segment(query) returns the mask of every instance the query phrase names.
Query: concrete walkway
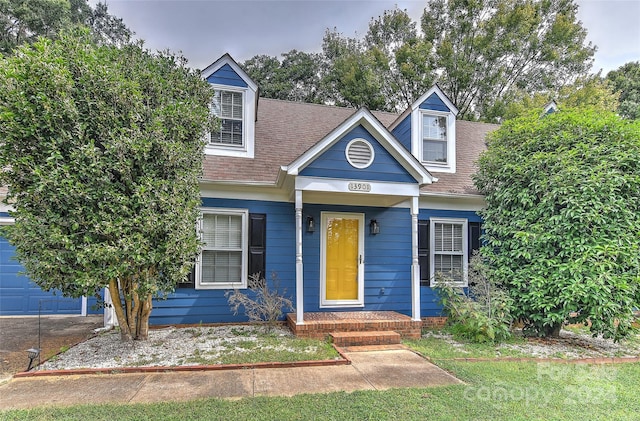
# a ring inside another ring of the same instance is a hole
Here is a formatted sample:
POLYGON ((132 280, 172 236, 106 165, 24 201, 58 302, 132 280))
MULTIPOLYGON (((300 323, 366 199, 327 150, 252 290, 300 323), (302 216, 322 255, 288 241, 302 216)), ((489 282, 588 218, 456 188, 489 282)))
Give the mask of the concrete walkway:
POLYGON ((283 368, 263 368, 205 371, 127 374, 54 376, 15 378, 0 387, 0 409, 18 409, 45 406, 58 406, 107 403, 145 403, 167 401, 183 401, 205 398, 240 398, 258 396, 280 396, 362 390, 382 390, 392 388, 425 387, 458 384, 462 382, 410 350, 401 348, 394 349, 365 347, 361 348, 348 348, 344 353, 352 363, 347 365, 283 368))

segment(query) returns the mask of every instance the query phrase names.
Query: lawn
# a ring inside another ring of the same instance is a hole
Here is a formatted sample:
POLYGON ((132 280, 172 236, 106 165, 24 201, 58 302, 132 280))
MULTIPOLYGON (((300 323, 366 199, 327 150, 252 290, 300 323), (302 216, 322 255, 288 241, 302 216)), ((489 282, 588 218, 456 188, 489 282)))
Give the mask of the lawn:
MULTIPOLYGON (((598 365, 565 364, 527 362, 465 362, 448 359, 457 353, 437 339, 429 338, 408 343, 422 352, 429 351, 435 363, 451 372, 467 384, 425 389, 402 389, 383 391, 365 391, 283 397, 258 397, 234 400, 209 399, 183 403, 78 406, 67 408, 48 408, 25 411, 12 411, 0 413, 0 419, 33 420, 74 419, 83 420, 211 419, 238 420, 315 420, 422 420, 426 419, 463 420, 516 420, 551 419, 558 420, 637 419, 640 412, 640 383, 640 364, 598 365)), ((490 344, 473 350, 472 356, 489 356, 494 348, 490 344)))

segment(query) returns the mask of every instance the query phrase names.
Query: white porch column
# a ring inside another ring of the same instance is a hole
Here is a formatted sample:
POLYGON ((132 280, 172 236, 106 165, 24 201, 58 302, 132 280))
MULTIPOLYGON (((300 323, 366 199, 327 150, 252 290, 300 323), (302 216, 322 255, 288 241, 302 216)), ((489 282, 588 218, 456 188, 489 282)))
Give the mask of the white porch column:
POLYGON ((412 314, 412 320, 417 321, 421 321, 420 306, 420 269, 418 253, 418 224, 419 202, 419 197, 416 196, 411 198, 411 214, 412 258, 411 274, 412 314))
POLYGON ((302 190, 295 190, 295 207, 296 229, 296 324, 304 324, 303 309, 304 290, 303 289, 303 256, 302 252, 303 232, 302 203, 302 190))

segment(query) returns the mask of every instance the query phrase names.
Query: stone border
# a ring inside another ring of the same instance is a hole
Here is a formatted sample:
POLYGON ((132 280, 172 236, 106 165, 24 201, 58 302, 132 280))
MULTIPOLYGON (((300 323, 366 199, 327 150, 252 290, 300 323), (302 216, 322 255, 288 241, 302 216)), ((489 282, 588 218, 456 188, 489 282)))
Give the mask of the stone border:
POLYGON ((12 376, 16 378, 40 377, 51 376, 82 375, 148 373, 185 372, 204 371, 212 371, 246 369, 283 368, 306 367, 331 366, 352 365, 351 361, 340 348, 333 346, 338 353, 341 359, 327 360, 312 360, 288 362, 271 362, 232 364, 205 365, 183 366, 156 366, 134 367, 94 368, 59 370, 49 370, 22 372, 17 373, 12 376))
POLYGON ((455 358, 438 358, 424 357, 431 361, 446 361, 469 362, 537 362, 571 364, 615 364, 636 363, 640 362, 640 356, 634 357, 593 357, 568 359, 545 357, 538 358, 532 357, 487 357, 467 358, 463 357, 455 358))

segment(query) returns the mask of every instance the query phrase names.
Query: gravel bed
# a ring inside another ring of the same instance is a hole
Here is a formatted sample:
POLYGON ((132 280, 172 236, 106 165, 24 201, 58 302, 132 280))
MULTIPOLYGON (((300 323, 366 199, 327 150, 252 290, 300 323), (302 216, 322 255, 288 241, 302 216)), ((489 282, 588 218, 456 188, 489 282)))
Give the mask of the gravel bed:
MULTIPOLYGON (((213 327, 166 328, 150 330, 148 341, 120 342, 120 333, 115 331, 103 332, 77 345, 43 363, 37 370, 57 370, 87 368, 112 368, 150 366, 161 366, 165 367, 203 364, 199 356, 206 355, 206 359, 216 364, 216 358, 231 352, 239 353, 258 348, 277 350, 286 350, 286 338, 293 338, 292 333, 285 327, 276 327, 269 334, 284 339, 280 345, 267 344, 263 339, 267 327, 251 325, 227 325, 213 327)), ((527 356, 542 358, 547 357, 568 358, 611 357, 636 356, 640 355, 640 342, 636 340, 614 343, 613 341, 563 330, 560 339, 551 339, 529 338, 523 343, 496 344, 496 356, 507 354, 506 350, 516 350, 527 356)), ((439 338, 451 344, 461 352, 465 353, 465 344, 456 341, 452 335, 439 331, 431 331, 423 335, 439 338)))
MULTIPOLYGON (((206 359, 215 363, 216 358, 231 351, 237 353, 256 348, 278 350, 286 350, 285 345, 274 346, 265 344, 261 338, 267 331, 265 326, 243 325, 224 325, 226 326, 153 329, 149 331, 149 340, 142 341, 121 342, 119 332, 113 331, 104 332, 77 345, 43 363, 38 369, 43 370, 54 370, 88 368, 111 368, 149 366, 167 366, 202 365, 199 356, 206 355, 206 359)), ((275 326, 268 335, 284 338, 293 338, 292 332, 285 328, 275 326)))
MULTIPOLYGON (((636 340, 622 341, 618 342, 600 337, 594 337, 585 333, 576 333, 562 329, 559 339, 543 338, 526 338, 524 343, 504 343, 496 345, 496 356, 501 356, 507 350, 516 350, 527 356, 535 358, 563 358, 568 359, 614 357, 635 357, 640 356, 640 342, 636 340)), ((444 340, 461 352, 466 353, 465 344, 456 341, 452 335, 445 332, 433 331, 425 335, 444 340)), ((517 330, 516 335, 521 334, 517 330)))

